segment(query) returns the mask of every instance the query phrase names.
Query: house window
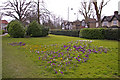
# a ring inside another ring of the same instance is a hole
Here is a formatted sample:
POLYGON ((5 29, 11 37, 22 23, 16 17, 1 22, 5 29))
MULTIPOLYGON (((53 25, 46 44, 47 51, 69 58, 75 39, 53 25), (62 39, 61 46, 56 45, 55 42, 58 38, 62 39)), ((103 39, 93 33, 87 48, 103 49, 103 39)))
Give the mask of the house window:
POLYGON ((117 20, 113 21, 113 25, 117 25, 117 21, 115 21, 117 20))
POLYGON ((105 22, 103 23, 105 27, 106 26, 108 25, 108 22, 105 22))

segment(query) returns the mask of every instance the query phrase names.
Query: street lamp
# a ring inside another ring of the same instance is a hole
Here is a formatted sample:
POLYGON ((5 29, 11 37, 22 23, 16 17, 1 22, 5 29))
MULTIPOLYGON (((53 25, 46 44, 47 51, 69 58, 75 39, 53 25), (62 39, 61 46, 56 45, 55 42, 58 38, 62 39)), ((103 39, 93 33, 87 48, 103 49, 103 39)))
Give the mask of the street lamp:
POLYGON ((78 13, 74 13, 75 16, 76 14, 76 20, 78 20, 78 13))
POLYGON ((73 8, 69 9, 69 6, 68 8, 68 22, 69 20, 69 12, 70 14, 69 10, 73 10, 73 8))
POLYGON ((69 12, 70 14, 69 10, 73 10, 73 8, 69 9, 69 6, 68 9, 68 29, 70 29, 69 17, 69 12))

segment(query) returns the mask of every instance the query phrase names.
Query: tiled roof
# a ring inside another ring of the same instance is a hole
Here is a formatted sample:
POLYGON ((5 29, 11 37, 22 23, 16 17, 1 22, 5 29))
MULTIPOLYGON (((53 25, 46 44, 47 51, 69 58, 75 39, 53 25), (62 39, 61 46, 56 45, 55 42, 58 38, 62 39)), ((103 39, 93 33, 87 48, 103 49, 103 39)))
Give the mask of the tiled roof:
POLYGON ((102 22, 105 21, 111 22, 114 18, 115 16, 119 22, 120 20, 120 14, 115 14, 111 16, 104 16, 104 19, 103 17, 102 22))
POLYGON ((9 23, 5 20, 0 20, 0 23, 8 24, 9 23))

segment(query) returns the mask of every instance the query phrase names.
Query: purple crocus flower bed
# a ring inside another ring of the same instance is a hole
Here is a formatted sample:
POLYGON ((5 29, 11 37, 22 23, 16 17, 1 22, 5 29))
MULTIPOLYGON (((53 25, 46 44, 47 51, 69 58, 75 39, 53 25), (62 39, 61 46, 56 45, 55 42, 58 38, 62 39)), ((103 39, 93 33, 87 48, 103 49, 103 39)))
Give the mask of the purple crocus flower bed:
POLYGON ((11 42, 13 43, 8 43, 9 45, 16 46, 25 46, 26 44, 27 43, 19 42, 11 42))
MULTIPOLYGON (((92 45, 91 44, 92 41, 79 40, 77 41, 73 41, 60 45, 55 44, 46 46, 47 45, 43 46, 36 46, 32 47, 30 45, 29 48, 27 48, 33 57, 30 58, 33 58, 38 65, 42 65, 43 69, 45 69, 45 70, 54 74, 64 74, 68 72, 68 70, 73 70, 77 69, 77 68, 80 64, 85 63, 89 60, 90 56, 92 56, 92 54, 100 54, 105 53, 105 55, 108 51, 108 49, 103 47, 95 47, 92 45)), ((13 44, 13 43, 9 45, 20 45, 20 46, 24 44, 22 43, 18 42, 20 43, 13 44)))

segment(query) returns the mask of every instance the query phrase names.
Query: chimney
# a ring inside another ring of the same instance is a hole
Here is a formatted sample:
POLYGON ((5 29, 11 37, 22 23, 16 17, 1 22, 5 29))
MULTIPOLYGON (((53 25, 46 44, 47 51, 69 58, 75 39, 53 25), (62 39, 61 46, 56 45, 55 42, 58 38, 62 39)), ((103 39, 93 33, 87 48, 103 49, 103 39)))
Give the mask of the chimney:
POLYGON ((114 15, 118 15, 118 11, 116 11, 115 10, 114 15))

